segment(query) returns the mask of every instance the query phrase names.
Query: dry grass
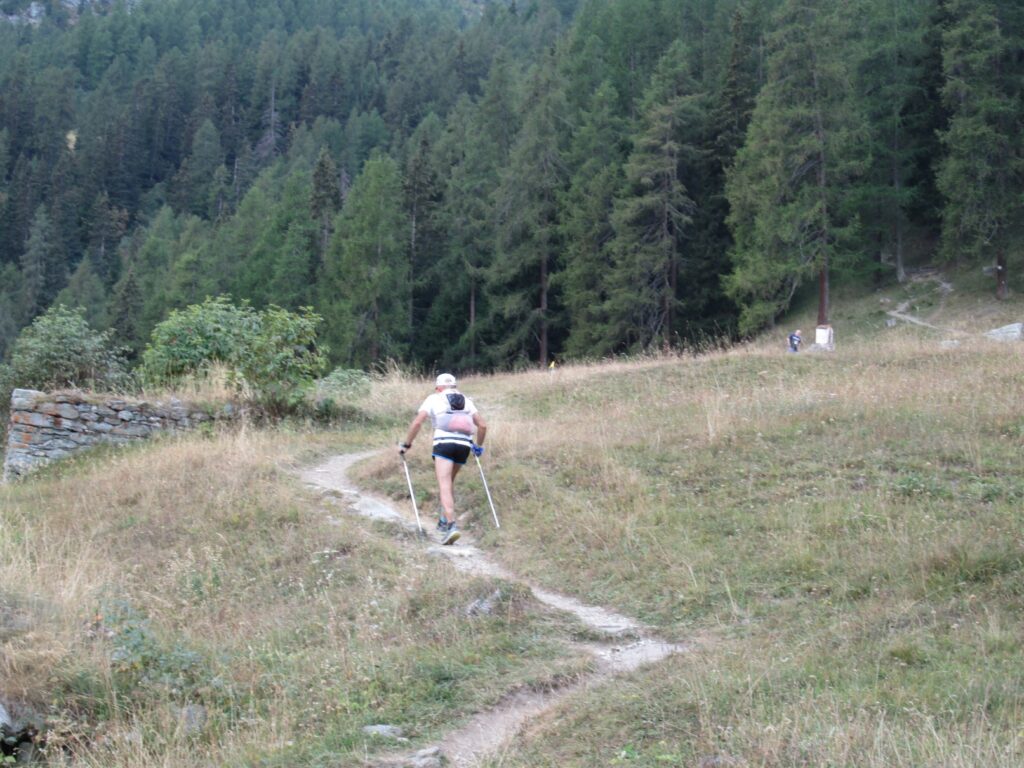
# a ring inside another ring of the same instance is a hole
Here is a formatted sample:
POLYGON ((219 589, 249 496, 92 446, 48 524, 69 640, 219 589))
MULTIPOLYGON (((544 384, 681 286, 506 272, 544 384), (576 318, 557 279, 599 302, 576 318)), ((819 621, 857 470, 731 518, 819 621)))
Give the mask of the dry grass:
MULTIPOLYGON (((486 534, 505 560, 551 585, 643 617, 679 640, 708 631, 730 642, 668 673, 663 669, 568 704, 563 714, 495 765, 696 765, 703 756, 728 755, 738 765, 1012 765, 1020 762, 1024 667, 1011 639, 1024 633, 1019 597, 1024 593, 1024 417, 1020 408, 1024 363, 1020 348, 987 342, 947 349, 913 331, 894 330, 886 339, 842 345, 834 355, 788 355, 767 342, 698 357, 657 358, 466 382, 479 405, 495 406, 487 475, 504 514, 502 535, 486 534)), ((471 520, 487 510, 472 480, 461 489, 471 520)))
MULTIPOLYGON (((862 339, 842 339, 834 355, 786 355, 778 338, 702 355, 657 355, 512 375, 466 376, 462 384, 492 423, 485 462, 503 528, 495 532, 475 467, 459 478, 458 497, 463 523, 507 565, 553 588, 638 616, 672 639, 706 638, 699 651, 579 694, 493 762, 495 766, 694 765, 778 766, 1008 766, 1022 763, 1024 524, 1024 355, 1019 347, 980 342, 945 350, 931 331, 894 329, 862 339)), ((0 492, 0 616, 28 617, 28 628, 3 639, 4 690, 62 715, 52 743, 64 738, 76 764, 117 768, 189 765, 349 765, 379 746, 365 742, 358 729, 369 722, 397 722, 424 739, 514 687, 578 671, 578 660, 561 658, 556 637, 566 629, 513 589, 502 616, 482 624, 465 619, 459 608, 492 584, 459 578, 387 527, 366 527, 332 511, 294 482, 289 467, 327 450, 391 449, 433 383, 390 367, 347 404, 368 417, 330 434, 248 431, 166 441, 147 449, 102 454, 0 492), (201 702, 212 714, 201 737, 185 735, 177 707, 201 702)), ((404 500, 406 481, 390 451, 364 465, 363 482, 404 500)), ((426 434, 409 457, 423 512, 436 507, 426 434)))
POLYGON ((500 697, 509 687, 575 672, 579 662, 564 656, 553 638, 558 626, 521 591, 506 588, 502 610, 492 619, 467 619, 463 606, 496 587, 487 580, 465 580, 423 554, 397 530, 368 528, 299 486, 289 467, 320 450, 367 442, 365 433, 336 436, 244 430, 166 441, 141 449, 100 454, 1 490, 0 575, 4 602, 21 620, 19 630, 4 638, 0 659, 5 696, 32 704, 52 717, 47 753, 59 762, 61 753, 75 765, 115 767, 201 765, 319 765, 325 759, 353 764, 358 756, 387 746, 367 740, 360 727, 379 721, 401 725, 414 738, 428 737, 445 723, 500 697), (186 705, 203 705, 209 719, 201 735, 186 734, 181 712, 186 705))

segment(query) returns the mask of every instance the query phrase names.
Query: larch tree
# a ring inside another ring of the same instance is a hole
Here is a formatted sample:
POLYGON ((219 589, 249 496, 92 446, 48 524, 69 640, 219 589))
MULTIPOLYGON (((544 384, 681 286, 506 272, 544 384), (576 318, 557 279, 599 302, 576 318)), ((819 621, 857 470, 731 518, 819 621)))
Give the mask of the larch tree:
POLYGON ((728 177, 726 191, 731 208, 728 219, 735 243, 732 253, 734 269, 726 278, 726 291, 740 305, 739 332, 749 333, 771 323, 787 308, 802 281, 817 276, 819 289, 818 324, 830 322, 830 268, 852 254, 857 221, 850 214, 849 190, 865 167, 868 143, 865 121, 854 99, 846 51, 850 34, 844 27, 845 18, 832 4, 816 0, 787 0, 776 17, 775 34, 771 37, 765 84, 759 93, 745 142, 728 177))
POLYGON ((699 151, 695 143, 708 119, 706 99, 691 74, 687 47, 677 40, 662 57, 641 102, 640 117, 631 152, 624 168, 625 184, 615 202, 612 221, 615 230, 614 255, 607 308, 608 320, 607 339, 613 349, 642 349, 654 344, 674 344, 679 330, 676 325, 680 287, 678 283, 685 234, 695 209, 682 178, 681 167, 695 160, 699 151))
POLYGON ((569 187, 562 199, 561 227, 565 248, 565 266, 557 278, 561 286, 567 315, 568 331, 565 347, 567 353, 579 356, 599 354, 610 350, 600 348, 604 332, 612 256, 610 245, 614 237, 611 216, 616 196, 622 188, 624 163, 626 154, 625 120, 616 113, 619 97, 611 83, 606 81, 594 93, 588 106, 580 115, 567 156, 572 172, 569 187))
POLYGON ((325 318, 334 330, 335 354, 350 364, 369 365, 391 357, 398 358, 405 354, 409 335, 407 310, 410 281, 408 270, 406 236, 408 231, 406 215, 402 208, 402 179, 396 162, 386 155, 377 154, 371 157, 354 181, 338 220, 337 229, 328 254, 326 286, 329 292, 324 310, 325 318))
POLYGON ((870 125, 871 164, 862 183, 856 186, 866 246, 877 254, 879 262, 894 268, 898 282, 906 280, 906 244, 910 222, 908 210, 917 196, 913 173, 927 147, 928 113, 921 110, 926 104, 923 92, 923 67, 927 51, 925 37, 929 15, 936 0, 870 0, 861 40, 855 48, 857 59, 856 90, 870 125))
POLYGON ((65 256, 53 231, 50 218, 44 206, 40 205, 37 209, 31 224, 29 236, 20 260, 22 280, 21 309, 23 322, 27 323, 43 312, 66 283, 67 275, 65 256))
POLYGON ((1008 298, 1008 251, 1019 242, 1024 226, 1021 215, 1024 210, 1024 99, 1024 57, 1022 53, 1022 12, 1018 3, 1007 0, 950 0, 947 7, 952 20, 944 35, 943 67, 947 79, 942 95, 951 114, 950 124, 941 137, 947 153, 939 169, 938 186, 945 198, 942 227, 944 252, 951 257, 994 258, 997 299, 1008 298))
POLYGON ((333 220, 342 206, 342 197, 340 185, 340 176, 329 150, 322 146, 313 171, 309 204, 310 212, 317 229, 317 272, 321 268, 325 254, 333 232, 333 220))
POLYGON ((551 275, 562 247, 558 203, 567 185, 568 174, 564 159, 564 147, 567 137, 566 115, 567 106, 553 57, 535 67, 527 87, 523 106, 523 124, 510 150, 509 161, 497 193, 497 247, 494 260, 487 273, 487 284, 494 328, 497 332, 499 356, 504 359, 534 359, 546 366, 550 357, 551 303, 551 275))

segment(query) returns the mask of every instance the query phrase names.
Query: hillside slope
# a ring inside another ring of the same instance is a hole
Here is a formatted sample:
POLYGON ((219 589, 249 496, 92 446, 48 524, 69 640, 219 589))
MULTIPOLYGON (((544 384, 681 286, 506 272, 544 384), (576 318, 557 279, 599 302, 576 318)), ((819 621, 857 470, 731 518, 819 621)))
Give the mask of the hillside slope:
MULTIPOLYGON (((464 381, 493 426, 484 462, 503 526, 495 531, 475 466, 458 480, 466 530, 494 559, 548 587, 635 618, 695 650, 576 693, 525 731, 494 766, 680 765, 1017 766, 1023 758, 1024 525, 1024 347, 984 341, 960 314, 966 344, 943 347, 944 335, 913 324, 887 328, 878 295, 845 307, 872 332, 842 335, 835 354, 785 354, 780 338, 695 357, 655 357, 464 381)), ((87 766, 226 765, 361 765, 389 746, 362 733, 364 724, 399 724, 416 746, 449 731, 516 690, 556 686, 579 675, 588 663, 558 640, 581 629, 501 580, 460 576, 402 530, 347 515, 304 490, 293 471, 329 454, 380 448, 356 473, 358 483, 406 503, 407 489, 392 447, 430 383, 391 375, 350 406, 364 418, 328 431, 253 431, 166 441, 131 452, 101 454, 0 490, 0 591, 5 695, 30 704, 50 718, 49 758, 87 766), (501 608, 483 619, 468 616, 465 605, 497 589, 504 595, 501 608), (190 726, 189 706, 201 706, 205 724, 190 726)), ((422 438, 409 458, 422 512, 436 508, 429 454, 422 438)), ((933 325, 955 324, 951 313, 928 316, 933 325)))

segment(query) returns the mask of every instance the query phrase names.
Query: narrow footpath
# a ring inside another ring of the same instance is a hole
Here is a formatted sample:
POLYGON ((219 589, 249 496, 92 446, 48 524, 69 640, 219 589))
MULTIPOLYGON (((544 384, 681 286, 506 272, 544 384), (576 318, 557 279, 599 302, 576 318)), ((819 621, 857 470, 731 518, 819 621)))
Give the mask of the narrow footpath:
MULTIPOLYGON (((452 566, 465 573, 493 577, 528 586, 539 601, 553 608, 572 614, 588 627, 604 637, 603 641, 585 643, 566 638, 567 646, 592 654, 595 660, 595 672, 573 685, 548 692, 521 692, 509 697, 494 708, 477 714, 459 729, 444 736, 441 742, 413 754, 384 756, 374 765, 416 768, 443 764, 463 768, 473 768, 489 757, 498 755, 524 725, 552 708, 568 695, 585 688, 598 685, 612 676, 660 661, 671 654, 688 650, 682 645, 667 643, 654 636, 649 629, 634 620, 598 606, 587 605, 573 598, 537 587, 524 577, 509 571, 475 546, 465 532, 457 545, 445 547, 436 542, 421 544, 430 551, 447 557, 452 566)), ((373 453, 338 455, 318 466, 303 471, 300 476, 309 485, 336 494, 342 506, 368 518, 392 522, 415 532, 417 527, 410 513, 404 513, 390 502, 358 489, 347 477, 349 467, 373 453)))

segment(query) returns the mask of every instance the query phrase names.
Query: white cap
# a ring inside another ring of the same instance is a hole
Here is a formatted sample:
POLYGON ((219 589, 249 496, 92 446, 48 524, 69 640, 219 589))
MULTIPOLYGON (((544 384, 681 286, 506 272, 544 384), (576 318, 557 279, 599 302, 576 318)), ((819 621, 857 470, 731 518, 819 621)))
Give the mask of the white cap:
POLYGON ((436 387, 455 387, 457 383, 456 379, 451 373, 442 373, 436 378, 436 387))

